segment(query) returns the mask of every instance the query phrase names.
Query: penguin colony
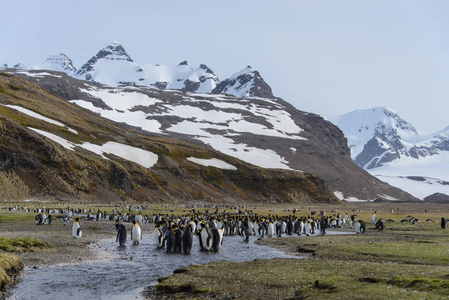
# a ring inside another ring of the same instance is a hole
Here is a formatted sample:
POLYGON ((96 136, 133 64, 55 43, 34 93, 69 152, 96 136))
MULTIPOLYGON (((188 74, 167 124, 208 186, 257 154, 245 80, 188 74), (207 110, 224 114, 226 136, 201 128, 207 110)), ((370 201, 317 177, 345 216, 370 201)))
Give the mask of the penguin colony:
MULTIPOLYGON (((336 217, 327 217, 323 216, 315 217, 278 216, 274 215, 262 216, 255 215, 247 216, 225 214, 213 216, 212 215, 204 216, 193 214, 194 215, 181 216, 154 215, 152 220, 155 224, 153 236, 158 248, 164 249, 169 253, 189 253, 192 248, 194 236, 197 236, 201 251, 219 251, 223 243, 223 236, 239 236, 247 243, 250 236, 261 237, 282 237, 283 234, 288 235, 304 235, 325 234, 327 228, 342 228, 346 221, 339 215, 336 217)), ((367 225, 362 221, 357 221, 353 226, 355 229, 356 233, 364 233, 367 225)))
MULTIPOLYGON (((52 214, 61 214, 56 219, 62 219, 67 226, 77 213, 79 215, 73 222, 72 231, 72 236, 79 239, 82 235, 81 220, 90 220, 94 221, 107 220, 112 220, 116 221, 117 241, 123 246, 126 242, 126 228, 123 222, 132 222, 131 237, 133 244, 139 244, 142 238, 142 231, 138 223, 155 223, 154 237, 158 248, 163 248, 170 253, 189 253, 193 245, 194 236, 198 237, 200 249, 204 251, 218 251, 223 243, 223 236, 241 236, 247 243, 250 236, 263 237, 280 237, 284 234, 289 235, 303 235, 324 234, 327 228, 342 228, 344 224, 349 223, 349 228, 354 229, 356 233, 364 233, 366 229, 365 222, 360 220, 356 221, 356 214, 342 216, 338 214, 327 218, 322 210, 316 218, 315 212, 310 212, 311 216, 303 217, 295 216, 296 208, 291 216, 279 216, 270 214, 266 216, 258 215, 246 210, 243 212, 235 207, 235 214, 226 212, 219 214, 218 209, 213 213, 207 210, 202 214, 196 213, 194 208, 190 215, 178 216, 159 214, 150 218, 138 211, 149 207, 139 206, 117 207, 109 214, 96 208, 84 209, 65 208, 53 209, 44 207, 31 210, 24 206, 15 206, 2 208, 12 211, 36 212, 35 220, 37 225, 51 224, 53 220, 52 214), (87 216, 79 216, 81 214, 87 214, 87 216)), ((375 210, 370 220, 380 232, 384 227, 384 222, 390 223, 395 221, 391 219, 377 219, 375 210)), ((417 224, 420 220, 410 215, 399 222, 417 224)), ((445 229, 448 218, 441 218, 441 228, 445 229)), ((427 218, 426 222, 435 222, 427 218)))

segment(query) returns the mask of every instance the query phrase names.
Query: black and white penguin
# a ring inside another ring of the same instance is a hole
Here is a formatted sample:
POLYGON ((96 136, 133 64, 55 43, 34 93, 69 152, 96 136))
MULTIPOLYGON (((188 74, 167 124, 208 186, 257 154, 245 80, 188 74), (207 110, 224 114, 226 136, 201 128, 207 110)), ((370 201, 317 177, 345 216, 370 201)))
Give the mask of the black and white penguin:
POLYGON ((288 218, 286 229, 286 231, 287 235, 291 235, 293 234, 294 226, 293 222, 291 218, 288 218))
POLYGON ((270 221, 267 228, 267 236, 269 237, 273 237, 273 236, 275 232, 275 228, 274 224, 270 221))
POLYGON ((304 225, 304 233, 307 235, 305 236, 309 236, 311 233, 311 222, 309 219, 304 225))
POLYGON ((35 216, 36 224, 39 225, 43 224, 43 217, 41 213, 40 213, 35 216))
POLYGON ((163 244, 164 234, 162 230, 161 224, 158 221, 155 226, 154 232, 153 235, 154 238, 157 246, 157 248, 163 248, 163 244))
POLYGON ((283 222, 284 221, 280 220, 276 223, 276 235, 279 237, 283 236, 282 235, 282 228, 283 222))
POLYGON ((140 227, 137 223, 137 221, 134 221, 131 233, 131 239, 133 244, 139 244, 141 239, 142 239, 142 232, 140 227))
POLYGON ((241 234, 244 239, 245 242, 249 242, 249 238, 250 234, 249 225, 247 220, 244 220, 241 225, 240 227, 241 229, 241 234))
POLYGON ((181 224, 181 226, 175 229, 174 230, 174 239, 175 237, 174 246, 174 252, 181 252, 182 250, 182 237, 183 233, 182 228, 183 227, 181 224))
POLYGON ((164 239, 163 243, 165 246, 166 252, 169 253, 174 253, 175 239, 174 231, 172 226, 170 226, 164 235, 164 239))
POLYGON ((376 221, 375 225, 376 229, 379 229, 377 230, 382 231, 384 229, 384 225, 381 219, 378 219, 380 220, 376 221))
POLYGON ((220 248, 222 244, 223 238, 223 229, 215 229, 215 228, 211 230, 211 231, 213 239, 212 240, 212 248, 214 251, 218 251, 220 248))
POLYGON ((200 242, 204 250, 208 251, 211 249, 212 245, 212 236, 209 229, 207 228, 205 223, 203 221, 201 224, 201 228, 199 236, 200 238, 200 242))
POLYGON ((360 220, 355 224, 355 232, 358 233, 364 233, 366 229, 366 226, 364 222, 360 220))
POLYGON ((319 224, 320 232, 321 234, 325 234, 326 224, 324 217, 323 217, 319 220, 319 224))
POLYGON ((191 250, 193 245, 193 234, 191 226, 189 223, 183 233, 182 238, 182 251, 185 253, 190 253, 191 250))
POLYGON ((81 238, 82 234, 80 219, 81 218, 77 218, 79 217, 75 218, 75 222, 73 223, 72 230, 72 234, 73 238, 81 238))
POLYGON ((126 237, 127 233, 126 234, 126 229, 125 225, 124 225, 120 223, 116 222, 115 224, 117 233, 116 242, 120 242, 119 243, 120 246, 125 245, 126 241, 126 237))

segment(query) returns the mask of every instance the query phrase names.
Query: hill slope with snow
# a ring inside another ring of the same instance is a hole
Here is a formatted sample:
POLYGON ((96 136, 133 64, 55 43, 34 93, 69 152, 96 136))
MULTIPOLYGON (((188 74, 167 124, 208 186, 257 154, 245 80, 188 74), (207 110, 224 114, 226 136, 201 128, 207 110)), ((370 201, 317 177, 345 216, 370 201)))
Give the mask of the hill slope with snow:
POLYGON ((351 159, 346 140, 339 129, 331 123, 316 115, 300 111, 280 98, 264 98, 256 97, 240 98, 227 94, 202 94, 171 90, 165 90, 150 86, 106 86, 87 81, 82 81, 71 78, 64 74, 47 71, 7 70, 36 83, 54 94, 78 106, 86 109, 106 119, 131 126, 140 133, 145 135, 171 138, 208 147, 222 153, 263 168, 300 171, 314 174, 325 180, 330 189, 345 198, 374 199, 383 197, 404 200, 416 199, 411 196, 380 181, 356 165, 351 159))
MULTIPOLYGON (((269 203, 338 203, 339 201, 321 178, 314 175, 285 169, 260 168, 205 146, 187 142, 175 137, 169 129, 184 117, 193 122, 195 118, 188 115, 206 108, 207 100, 190 110, 186 103, 197 101, 181 92, 170 92, 152 88, 145 92, 134 88, 101 88, 89 82, 75 80, 64 73, 16 70, 16 75, 0 71, 0 187, 0 200, 5 201, 19 201, 27 199, 50 201, 133 204, 137 203, 218 204, 269 203), (98 114, 65 100, 52 93, 59 93, 63 95, 75 95, 98 108, 102 107, 98 114), (177 109, 180 116, 176 119, 169 111, 177 109), (30 79, 55 92, 51 92, 26 79, 30 79), (183 104, 177 105, 177 100, 184 100, 183 104)), ((227 113, 219 121, 225 126, 230 118, 239 119, 238 114, 227 113)), ((289 125, 287 115, 285 123, 279 124, 272 130, 282 134, 283 126, 289 125)), ((197 122, 203 126, 211 120, 203 114, 197 122)), ((211 126, 211 138, 218 134, 212 130, 221 130, 211 126)), ((255 156, 259 155, 257 151, 247 147, 255 156)), ((237 136, 240 129, 232 126, 237 136)), ((255 115, 265 112, 256 110, 255 115)))

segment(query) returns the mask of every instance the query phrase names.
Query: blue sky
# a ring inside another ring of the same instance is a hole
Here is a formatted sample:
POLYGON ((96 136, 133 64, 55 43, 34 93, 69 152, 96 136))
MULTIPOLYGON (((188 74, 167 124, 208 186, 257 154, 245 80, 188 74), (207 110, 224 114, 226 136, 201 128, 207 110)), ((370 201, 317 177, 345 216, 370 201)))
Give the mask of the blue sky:
POLYGON ((233 1, 115 1, 77 1, 14 0, 2 4, 2 16, 0 20, 0 63, 15 64, 19 62, 29 66, 40 64, 51 54, 66 53, 78 68, 101 49, 113 41, 120 41, 134 61, 140 64, 159 64, 173 66, 186 59, 191 67, 206 63, 222 80, 249 65, 260 72, 275 94, 302 110, 329 116, 377 106, 388 106, 414 125, 418 130, 426 132, 438 131, 449 125, 449 46, 448 29, 449 1, 358 1, 315 1, 265 1, 261 0, 233 1))

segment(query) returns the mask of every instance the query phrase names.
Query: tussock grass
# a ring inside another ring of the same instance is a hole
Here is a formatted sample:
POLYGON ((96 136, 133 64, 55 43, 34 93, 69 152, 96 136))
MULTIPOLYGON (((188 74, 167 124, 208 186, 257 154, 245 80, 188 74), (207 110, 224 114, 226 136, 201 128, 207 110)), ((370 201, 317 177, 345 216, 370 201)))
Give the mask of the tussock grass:
MULTIPOLYGON (((4 291, 7 285, 11 283, 13 277, 17 275, 24 267, 22 262, 20 258, 14 255, 4 252, 0 252, 0 292, 4 291)), ((1 298, 1 293, 0 296, 1 298)))
POLYGON ((44 241, 38 239, 30 238, 10 238, 0 237, 0 250, 7 252, 43 252, 51 248, 51 245, 44 241))

